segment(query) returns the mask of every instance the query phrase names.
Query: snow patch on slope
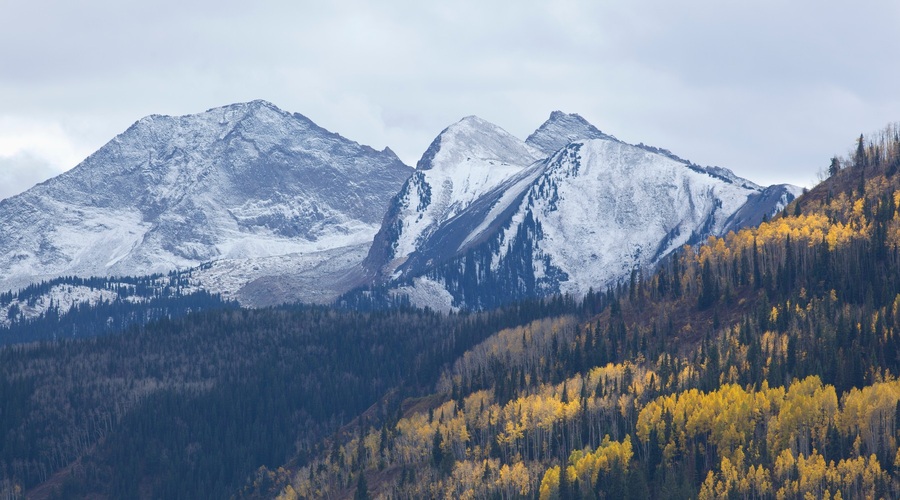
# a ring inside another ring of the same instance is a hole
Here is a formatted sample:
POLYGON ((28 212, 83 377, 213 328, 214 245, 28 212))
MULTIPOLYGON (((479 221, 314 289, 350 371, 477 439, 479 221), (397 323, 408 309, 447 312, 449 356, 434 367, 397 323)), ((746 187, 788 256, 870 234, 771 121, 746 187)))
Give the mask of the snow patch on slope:
POLYGON ((460 309, 453 305, 454 299, 452 295, 441 285, 443 284, 423 276, 414 278, 411 285, 398 287, 394 293, 404 295, 408 298, 412 306, 419 308, 426 308, 445 313, 456 312, 460 309))
POLYGON ((221 294, 223 298, 236 300, 244 306, 261 307, 289 302, 328 303, 353 286, 358 285, 359 269, 369 247, 369 242, 365 241, 317 251, 298 252, 253 259, 221 259, 185 272, 189 275, 192 286, 185 289, 186 293, 201 290, 221 294))
POLYGON ((113 302, 118 298, 118 294, 113 290, 99 289, 77 285, 57 285, 50 288, 48 292, 31 300, 24 300, 16 299, 0 307, 0 328, 9 327, 13 318, 20 320, 27 320, 39 317, 52 309, 56 309, 60 315, 67 313, 74 307, 83 304, 95 305, 101 302, 113 302))

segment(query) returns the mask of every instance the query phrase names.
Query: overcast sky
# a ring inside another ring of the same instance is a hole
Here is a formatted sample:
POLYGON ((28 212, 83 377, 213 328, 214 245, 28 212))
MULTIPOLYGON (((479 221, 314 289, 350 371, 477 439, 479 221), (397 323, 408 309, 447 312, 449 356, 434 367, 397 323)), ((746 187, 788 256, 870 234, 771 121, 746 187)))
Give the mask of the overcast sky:
POLYGON ((302 113, 325 128, 379 149, 388 146, 412 166, 441 129, 467 115, 479 115, 524 139, 556 109, 580 114, 602 130, 628 142, 660 146, 699 164, 724 166, 760 184, 788 182, 811 187, 833 154, 846 154, 859 134, 873 132, 900 118, 900 1, 874 0, 862 3, 816 0, 727 2, 720 0, 674 2, 670 0, 474 1, 184 1, 158 0, 153 2, 0 0, 0 198, 11 196, 72 167, 138 119, 149 114, 188 114, 235 102, 265 98, 287 111, 302 113))

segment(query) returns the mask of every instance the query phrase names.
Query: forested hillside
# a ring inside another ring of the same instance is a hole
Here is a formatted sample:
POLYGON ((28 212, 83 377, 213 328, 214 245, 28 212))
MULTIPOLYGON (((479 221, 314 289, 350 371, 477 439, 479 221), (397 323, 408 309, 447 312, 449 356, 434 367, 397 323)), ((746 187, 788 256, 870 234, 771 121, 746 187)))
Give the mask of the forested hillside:
POLYGON ((467 498, 897 498, 900 494, 900 159, 900 128, 892 127, 873 137, 862 138, 852 158, 832 160, 831 177, 758 227, 683 249, 651 272, 636 270, 628 281, 577 300, 567 297, 525 302, 485 313, 444 315, 405 308, 366 312, 301 306, 254 310, 208 311, 137 327, 121 335, 3 347, 0 357, 0 495, 10 498, 467 498))
POLYGON ((257 310, 208 311, 173 320, 162 320, 120 335, 4 347, 0 352, 0 496, 16 498, 26 491, 29 498, 226 498, 238 490, 259 466, 275 467, 289 460, 303 462, 318 451, 318 442, 379 401, 384 405, 429 392, 436 382, 442 366, 499 329, 546 316, 581 310, 582 305, 560 300, 518 305, 484 314, 443 316, 428 311, 398 310, 367 313, 302 306, 257 310))
POLYGON ((831 177, 761 226, 685 248, 650 275, 635 271, 630 282, 601 295, 609 307, 587 319, 566 315, 500 331, 464 354, 443 372, 435 393, 378 424, 364 421, 329 441, 328 449, 306 464, 260 473, 251 494, 272 481, 281 484, 268 491, 283 498, 340 498, 344 497, 439 498, 898 498, 900 487, 900 215, 900 127, 891 127, 871 138, 861 137, 853 158, 832 160, 831 177))

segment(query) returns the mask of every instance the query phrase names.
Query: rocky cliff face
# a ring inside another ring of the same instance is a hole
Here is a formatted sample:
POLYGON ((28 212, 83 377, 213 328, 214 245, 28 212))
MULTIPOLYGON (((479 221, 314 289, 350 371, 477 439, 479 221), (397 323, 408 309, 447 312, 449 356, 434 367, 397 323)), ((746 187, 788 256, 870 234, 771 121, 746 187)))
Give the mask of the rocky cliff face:
MULTIPOLYGON (((244 268, 248 261, 357 248, 359 263, 379 226, 387 205, 412 172, 388 149, 377 151, 322 129, 300 114, 289 114, 262 100, 212 109, 200 114, 177 117, 153 115, 140 120, 70 171, 0 203, 0 289, 11 289, 36 281, 62 275, 99 276, 149 274, 193 267, 207 261, 220 260, 244 268)), ((229 287, 240 287, 261 276, 249 274, 243 283, 229 282, 229 287)))
MULTIPOLYGON (((524 141, 477 117, 465 118, 441 131, 413 170, 387 149, 379 152, 322 129, 300 114, 289 114, 262 100, 180 117, 152 116, 140 120, 72 170, 0 203, 0 292, 61 276, 140 276, 179 270, 179 294, 206 290, 251 306, 296 301, 327 303, 356 286, 378 285, 391 293, 409 296, 414 303, 444 309, 456 307, 486 308, 521 298, 561 293, 581 294, 626 279, 634 269, 648 269, 679 246, 752 224, 780 209, 799 193, 792 186, 761 187, 719 167, 699 167, 663 149, 625 143, 597 129, 578 115, 556 112, 524 141)), ((46 297, 48 306, 65 300, 46 297)), ((89 290, 77 297, 98 295, 89 290)), ((117 288, 112 281, 103 290, 117 288)))
MULTIPOLYGON (((526 151, 531 154, 496 154, 496 149, 486 150, 499 160, 495 164, 473 163, 473 159, 488 157, 484 149, 468 148, 479 141, 451 141, 445 137, 455 126, 445 130, 419 164, 419 168, 394 201, 365 264, 395 291, 408 294, 414 302, 436 308, 467 307, 490 307, 518 298, 559 293, 584 294, 628 277, 634 269, 648 269, 679 246, 756 222, 782 208, 798 191, 785 185, 763 188, 724 169, 697 166, 659 148, 627 144, 599 131, 579 116, 556 112, 524 142, 505 137, 503 152, 526 151), (454 179, 465 179, 487 171, 496 178, 463 203, 446 194, 454 179), (437 218, 430 215, 434 194, 440 192, 445 206, 459 207, 447 217, 437 218), (443 147, 452 148, 441 164, 443 176, 438 180, 427 170, 443 147), (422 194, 431 192, 433 197, 424 203, 422 194), (427 230, 409 231, 421 225, 427 230)), ((489 138, 487 142, 498 143, 491 133, 497 129, 479 121, 479 127, 465 127, 471 134, 489 138)))
MULTIPOLYGON (((504 130, 477 117, 467 117, 445 129, 432 143, 417 165, 417 169, 393 199, 366 262, 372 274, 382 278, 393 275, 414 254, 430 241, 443 228, 457 219, 459 215, 482 205, 485 196, 504 192, 542 155, 540 151, 524 143, 504 130)), ((452 252, 456 249, 443 246, 452 252)))

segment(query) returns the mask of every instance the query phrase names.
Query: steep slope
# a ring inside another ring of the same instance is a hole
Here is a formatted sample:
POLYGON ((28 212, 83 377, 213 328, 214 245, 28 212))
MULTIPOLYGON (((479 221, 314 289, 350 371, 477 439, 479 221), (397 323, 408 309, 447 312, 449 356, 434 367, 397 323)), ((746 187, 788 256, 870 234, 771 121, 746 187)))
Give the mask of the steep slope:
MULTIPOLYGON (((42 279, 65 275, 141 275, 192 267, 207 261, 225 259, 237 266, 253 259, 290 255, 302 255, 356 247, 357 264, 377 230, 388 201, 412 172, 389 149, 379 152, 322 129, 300 114, 289 114, 262 100, 213 109, 199 114, 177 117, 153 115, 140 120, 75 168, 20 195, 0 202, 0 289, 12 289, 42 279)), ((226 291, 233 293, 246 283, 231 283, 226 291)))
MULTIPOLYGON (((394 205, 375 243, 385 251, 381 261, 382 279, 395 279, 394 289, 409 295, 416 304, 445 309, 453 307, 491 307, 513 299, 564 292, 579 295, 629 277, 633 269, 648 269, 677 247, 755 223, 776 212, 793 199, 798 190, 787 185, 763 188, 722 168, 697 166, 663 150, 643 145, 630 145, 602 132, 579 116, 556 112, 525 141, 548 157, 518 171, 442 222, 429 219, 428 212, 402 198, 394 205), (429 220, 429 229, 404 240, 402 230, 422 219, 429 220)), ((457 150, 442 163, 444 169, 464 168, 460 159, 474 156, 457 150)), ((420 168, 429 164, 430 152, 425 155, 411 181, 428 174, 420 168)), ((367 264, 377 263, 377 253, 370 252, 367 264)))
MULTIPOLYGON (((728 217, 745 204, 752 191, 691 169, 674 160, 621 142, 604 139, 596 139, 571 144, 551 158, 545 172, 530 188, 526 200, 513 218, 514 223, 501 238, 513 245, 522 225, 514 222, 532 217, 542 236, 531 241, 536 283, 544 282, 547 290, 583 295, 590 287, 601 286, 628 275, 632 269, 650 267, 663 256, 690 241, 721 232, 728 217)), ((505 258, 505 248, 497 254, 501 260, 505 258)))
POLYGON ((615 138, 603 133, 578 114, 568 114, 557 110, 552 112, 548 120, 543 123, 540 127, 527 138, 525 142, 543 152, 545 156, 549 156, 573 142, 591 139, 605 139, 616 140, 615 138))
POLYGON ((388 212, 366 260, 366 265, 374 275, 389 277, 427 240, 441 227, 481 200, 484 195, 503 193, 527 172, 527 167, 541 157, 541 153, 502 129, 477 117, 469 116, 442 131, 432 143, 417 164, 416 170, 392 201, 388 212))
POLYGON ((751 194, 747 202, 726 221, 722 234, 726 234, 730 231, 737 231, 745 227, 758 225, 764 218, 769 216, 786 206, 793 200, 802 194, 803 190, 799 187, 787 184, 780 184, 767 187, 751 194))

